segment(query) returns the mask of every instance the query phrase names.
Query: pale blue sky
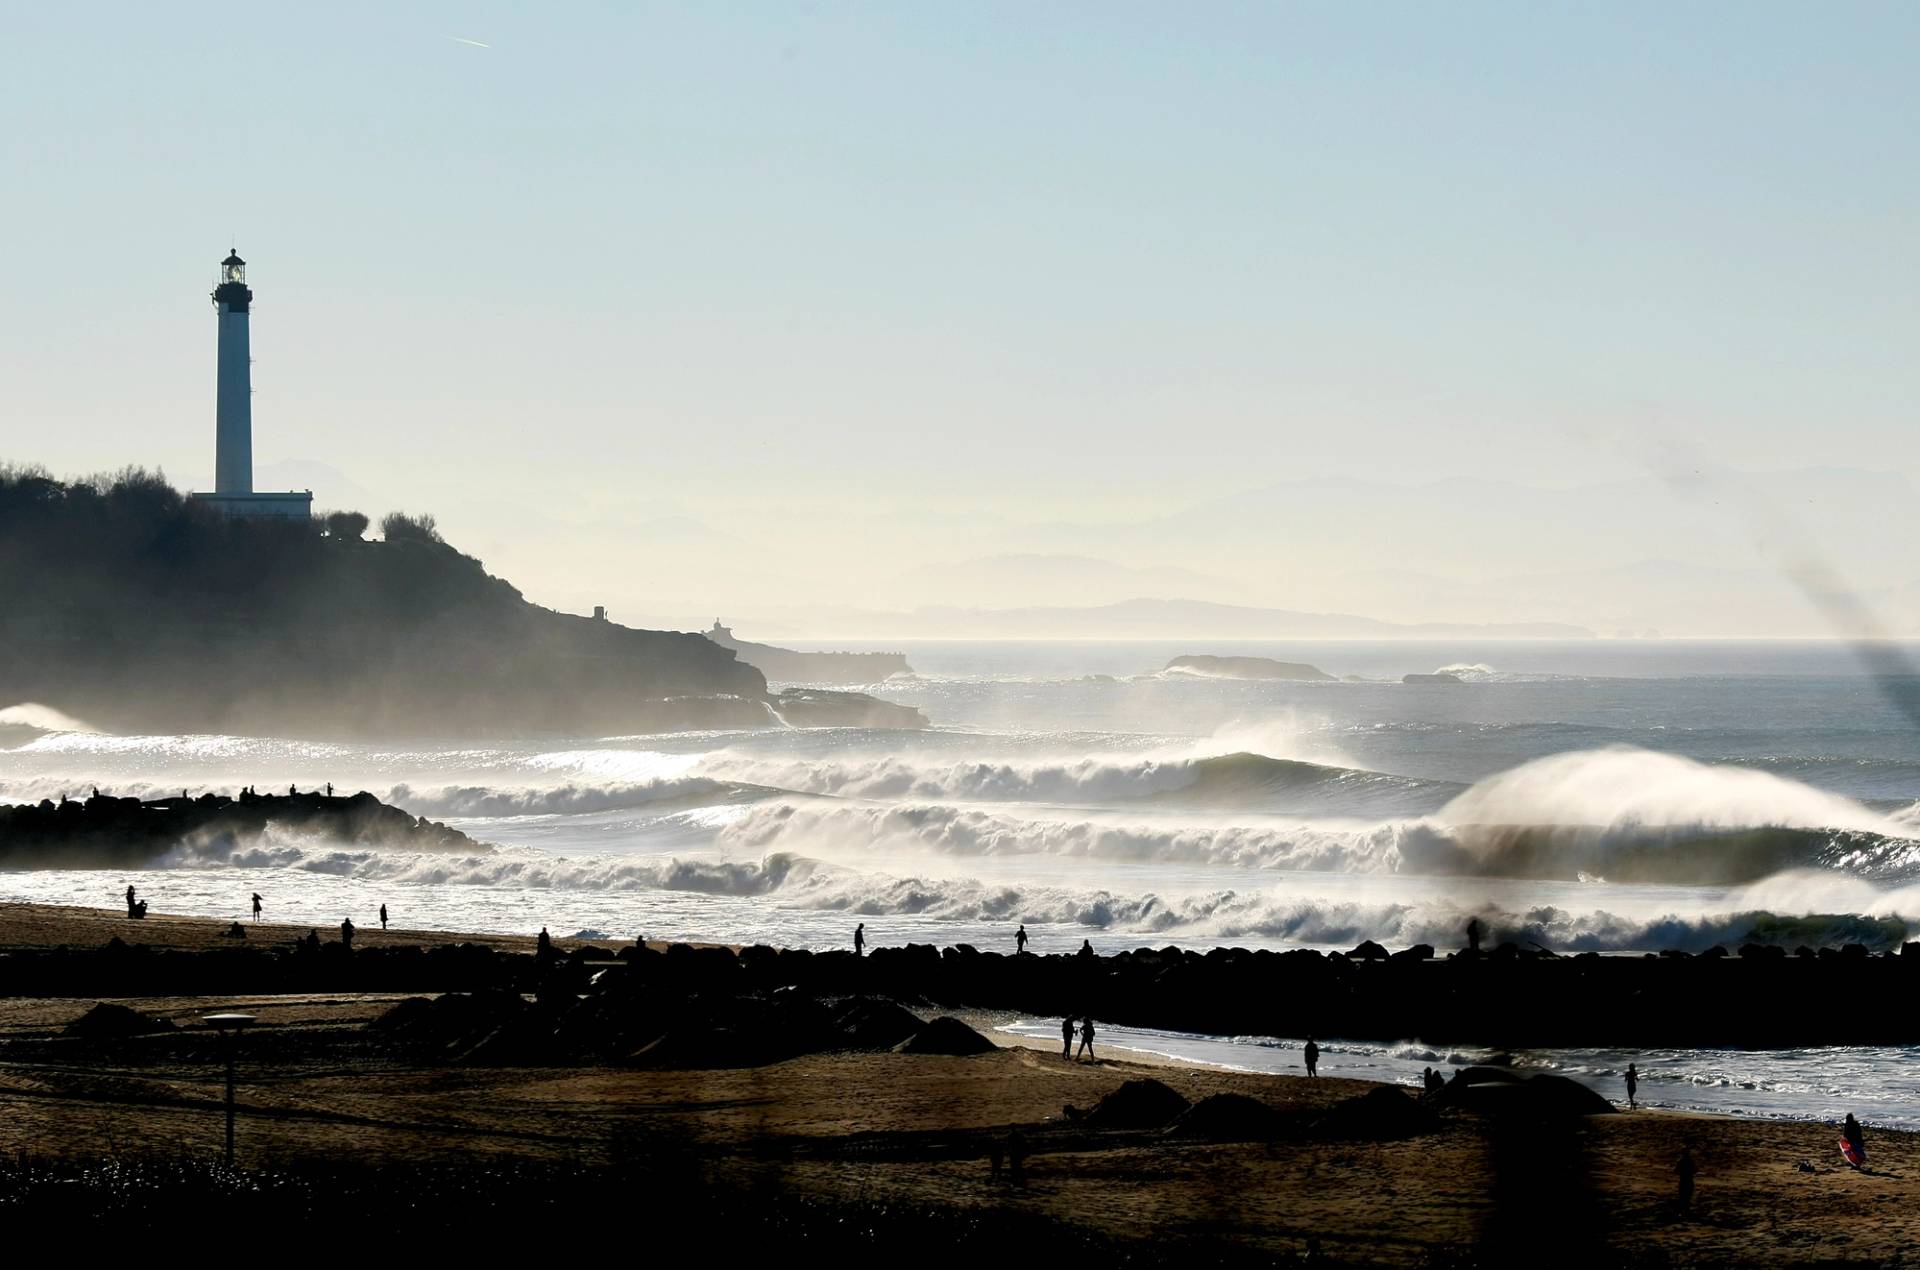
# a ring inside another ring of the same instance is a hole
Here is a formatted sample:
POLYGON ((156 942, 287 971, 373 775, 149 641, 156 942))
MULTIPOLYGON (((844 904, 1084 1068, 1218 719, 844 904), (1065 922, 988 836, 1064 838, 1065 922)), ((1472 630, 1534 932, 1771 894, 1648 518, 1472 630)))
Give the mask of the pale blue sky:
MULTIPOLYGON (((212 466, 213 321, 204 292, 231 236, 253 267, 257 456, 332 464, 377 502, 432 510, 536 593, 573 601, 622 568, 623 527, 682 515, 764 551, 831 560, 864 541, 890 569, 967 556, 982 523, 1144 516, 1275 481, 1328 475, 1399 481, 1468 474, 1546 484, 1636 474, 1665 435, 1745 468, 1850 465, 1914 476, 1920 6, 1855 4, 149 5, 7 5, 0 13, 0 220, 8 245, 0 286, 0 454, 79 472, 137 460, 201 481, 212 466), (538 514, 554 544, 544 556, 515 527, 538 514)), ((792 560, 769 571, 817 586, 792 560)))

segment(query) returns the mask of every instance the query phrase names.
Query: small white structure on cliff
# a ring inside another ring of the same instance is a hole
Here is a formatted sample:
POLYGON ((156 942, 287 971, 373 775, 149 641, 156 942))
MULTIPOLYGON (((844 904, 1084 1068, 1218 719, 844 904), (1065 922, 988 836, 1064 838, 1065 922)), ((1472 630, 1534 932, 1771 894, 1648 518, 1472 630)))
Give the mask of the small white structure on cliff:
POLYGON ((228 515, 273 516, 301 519, 311 517, 312 491, 268 493, 253 490, 249 316, 252 293, 246 282, 245 263, 234 250, 221 264, 220 279, 212 294, 218 322, 215 491, 192 493, 191 499, 228 515))

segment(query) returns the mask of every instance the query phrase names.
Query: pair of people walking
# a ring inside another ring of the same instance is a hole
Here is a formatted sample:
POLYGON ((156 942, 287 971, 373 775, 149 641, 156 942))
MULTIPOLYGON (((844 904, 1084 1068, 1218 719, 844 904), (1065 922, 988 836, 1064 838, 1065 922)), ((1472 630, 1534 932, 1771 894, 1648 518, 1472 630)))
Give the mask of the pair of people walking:
POLYGON ((1073 1046, 1076 1034, 1076 1017, 1069 1016, 1064 1019, 1062 1027, 1063 1046, 1062 1059, 1072 1059, 1076 1057, 1085 1057, 1097 1059, 1093 1049, 1096 1031, 1093 1021, 1090 1016, 1078 1021, 1078 1035, 1080 1043, 1079 1055, 1074 1055, 1073 1046))

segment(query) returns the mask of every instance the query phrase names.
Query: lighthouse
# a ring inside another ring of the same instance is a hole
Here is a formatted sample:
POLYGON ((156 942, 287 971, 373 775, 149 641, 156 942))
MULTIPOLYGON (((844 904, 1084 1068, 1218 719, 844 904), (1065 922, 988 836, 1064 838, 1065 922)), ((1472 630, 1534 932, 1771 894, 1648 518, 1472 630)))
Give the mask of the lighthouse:
POLYGON ((218 281, 211 295, 217 318, 216 420, 215 491, 193 494, 194 500, 224 514, 305 518, 311 516, 311 491, 270 493, 256 492, 253 487, 251 389, 250 312, 253 293, 246 280, 246 263, 234 250, 220 263, 218 281))

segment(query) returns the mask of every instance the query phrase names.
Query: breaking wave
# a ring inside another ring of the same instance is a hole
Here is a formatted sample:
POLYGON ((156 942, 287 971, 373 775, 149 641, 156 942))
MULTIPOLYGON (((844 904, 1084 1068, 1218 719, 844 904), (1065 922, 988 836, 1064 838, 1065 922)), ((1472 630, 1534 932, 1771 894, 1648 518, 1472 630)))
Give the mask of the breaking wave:
POLYGON ((1083 927, 1116 935, 1228 941, 1244 939, 1346 948, 1368 939, 1396 948, 1421 943, 1452 948, 1469 918, 1478 918, 1493 940, 1542 945, 1560 952, 1694 950, 1752 942, 1785 946, 1861 943, 1875 950, 1898 947, 1920 916, 1920 885, 1882 891, 1856 879, 1788 873, 1736 893, 1715 911, 1644 918, 1549 906, 1515 908, 1451 901, 1388 903, 1294 897, 1238 888, 1188 896, 1130 895, 1107 890, 861 873, 784 851, 753 861, 635 857, 572 858, 511 849, 487 855, 452 856, 323 848, 291 839, 269 839, 250 845, 202 844, 174 852, 165 868, 284 868, 398 885, 546 889, 613 892, 684 892, 770 901, 786 907, 872 917, 911 915, 955 922, 1032 923, 1083 927))
POLYGON ((936 763, 888 755, 858 761, 778 760, 721 755, 702 761, 698 770, 706 776, 758 786, 842 798, 980 802, 1025 802, 1089 805, 1151 801, 1173 805, 1278 808, 1388 815, 1436 809, 1463 787, 1453 782, 1425 780, 1247 752, 1202 756, 1106 756, 1054 761, 979 761, 936 763))
POLYGON ((1617 831, 1569 827, 1451 827, 1420 820, 1359 828, 1288 824, 1200 824, 1132 820, 1110 816, 1081 818, 1039 817, 946 805, 838 806, 779 802, 758 806, 720 831, 722 844, 751 851, 792 850, 838 857, 928 854, 962 859, 1043 855, 1111 862, 1152 863, 1243 869, 1575 880, 1587 879, 1708 885, 1739 884, 1790 868, 1844 869, 1864 876, 1896 878, 1920 873, 1920 841, 1863 832, 1764 828, 1732 830, 1693 826, 1617 831))

